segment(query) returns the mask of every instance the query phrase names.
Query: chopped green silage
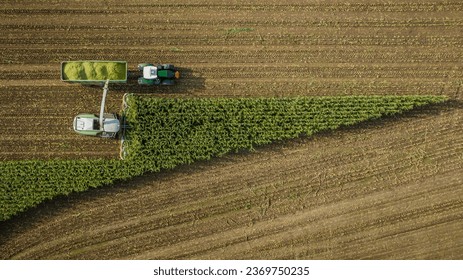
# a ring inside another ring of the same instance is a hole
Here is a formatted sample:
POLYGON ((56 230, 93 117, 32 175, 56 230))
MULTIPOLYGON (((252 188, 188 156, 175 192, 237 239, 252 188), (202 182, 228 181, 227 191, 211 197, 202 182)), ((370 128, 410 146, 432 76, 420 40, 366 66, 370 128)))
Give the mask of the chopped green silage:
POLYGON ((63 76, 64 80, 74 80, 103 81, 108 79, 111 80, 126 80, 127 76, 126 69, 126 64, 122 62, 67 62, 64 66, 63 72, 63 76))

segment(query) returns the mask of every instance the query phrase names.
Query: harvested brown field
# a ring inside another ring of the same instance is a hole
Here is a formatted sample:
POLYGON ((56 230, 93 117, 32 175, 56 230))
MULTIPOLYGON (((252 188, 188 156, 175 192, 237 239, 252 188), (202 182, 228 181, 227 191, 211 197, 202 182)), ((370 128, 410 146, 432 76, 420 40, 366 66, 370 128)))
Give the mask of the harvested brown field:
POLYGON ((86 0, 70 3, 63 1, 5 1, 0 4, 0 53, 0 160, 66 158, 117 158, 119 145, 116 141, 83 137, 72 132, 72 117, 81 112, 98 112, 102 90, 60 82, 60 62, 67 60, 124 60, 132 70, 140 62, 171 63, 181 68, 182 78, 174 87, 140 87, 134 83, 112 86, 108 95, 107 111, 118 111, 125 91, 169 97, 229 97, 331 95, 447 95, 451 102, 396 118, 383 120, 306 139, 297 139, 260 148, 254 152, 232 155, 137 178, 132 181, 51 201, 0 224, 0 259, 136 259, 140 258, 245 259, 463 259, 463 253, 463 66, 463 3, 459 1, 332 1, 258 0, 253 2, 234 0, 178 1, 169 4, 164 1, 106 1, 102 4, 86 0))

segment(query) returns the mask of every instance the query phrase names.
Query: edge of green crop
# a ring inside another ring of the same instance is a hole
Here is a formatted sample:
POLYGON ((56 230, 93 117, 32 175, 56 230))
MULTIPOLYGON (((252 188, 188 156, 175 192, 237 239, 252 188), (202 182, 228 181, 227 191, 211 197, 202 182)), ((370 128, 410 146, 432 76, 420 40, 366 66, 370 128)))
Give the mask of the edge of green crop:
MULTIPOLYGON (((137 151, 143 146, 137 134, 130 136, 129 152, 134 151, 126 160, 85 159, 79 160, 38 160, 4 161, 0 162, 0 221, 5 221, 18 214, 36 206, 44 201, 75 192, 81 192, 89 189, 112 184, 118 181, 125 180, 141 175, 148 171, 158 172, 159 168, 151 168, 143 165, 137 161, 137 151)), ((449 98, 445 96, 400 96, 401 98, 408 98, 414 102, 409 109, 413 107, 439 103, 446 102, 449 98)), ((129 124, 135 126, 138 120, 137 112, 138 108, 137 98, 128 98, 129 109, 125 115, 129 124)), ((299 99, 304 99, 308 97, 283 98, 295 102, 299 99)), ((399 96, 377 97, 391 100, 399 96)), ((336 97, 310 97, 322 99, 332 99, 336 97)), ((337 97, 346 100, 353 97, 337 97)), ((268 99, 270 98, 255 98, 254 100, 268 99)), ((210 102, 221 103, 217 99, 210 102)), ((370 98, 367 96, 361 96, 358 98, 370 98)), ((252 149, 252 146, 245 149, 252 149)), ((248 100, 243 98, 238 100, 248 100)), ((282 98, 272 98, 281 100, 282 98)))

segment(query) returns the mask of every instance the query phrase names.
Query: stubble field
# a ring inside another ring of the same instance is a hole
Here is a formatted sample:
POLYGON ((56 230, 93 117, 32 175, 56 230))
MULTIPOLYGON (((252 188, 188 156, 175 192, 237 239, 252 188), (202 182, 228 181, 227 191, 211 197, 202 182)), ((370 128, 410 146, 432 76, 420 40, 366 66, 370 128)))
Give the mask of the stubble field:
POLYGON ((177 1, 171 4, 155 1, 105 2, 83 1, 69 4, 62 1, 6 1, 0 3, 0 101, 0 160, 67 158, 118 158, 119 144, 115 141, 82 137, 72 132, 71 119, 78 113, 99 111, 101 89, 66 84, 60 81, 59 62, 66 60, 127 60, 132 70, 141 62, 172 63, 181 68, 182 78, 175 87, 141 88, 133 83, 111 87, 106 111, 119 111, 124 92, 171 97, 227 97, 341 95, 446 95, 452 99, 447 103, 392 118, 303 139, 273 144, 249 153, 235 154, 137 178, 132 181, 51 201, 0 225, 0 257, 35 259, 125 258, 278 259, 355 259, 368 258, 391 259, 461 259, 463 254, 463 96, 461 87, 463 80, 463 4, 459 1, 300 1, 177 1))

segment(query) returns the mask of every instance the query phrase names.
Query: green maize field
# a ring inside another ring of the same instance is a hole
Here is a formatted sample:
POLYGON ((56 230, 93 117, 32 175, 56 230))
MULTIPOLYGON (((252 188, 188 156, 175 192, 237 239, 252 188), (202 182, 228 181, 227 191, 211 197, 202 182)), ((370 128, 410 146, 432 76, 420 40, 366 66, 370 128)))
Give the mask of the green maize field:
POLYGON ((259 146, 282 140, 312 135, 318 132, 356 124, 385 116, 396 115, 421 106, 445 101, 446 97, 428 96, 312 97, 282 98, 231 99, 222 98, 182 99, 129 96, 126 118, 130 128, 126 131, 128 156, 123 160, 43 160, 9 161, 0 162, 0 220, 6 220, 17 214, 55 197, 111 184, 119 180, 126 180, 147 172, 157 172, 201 160, 205 160, 241 150, 252 150, 259 146))

